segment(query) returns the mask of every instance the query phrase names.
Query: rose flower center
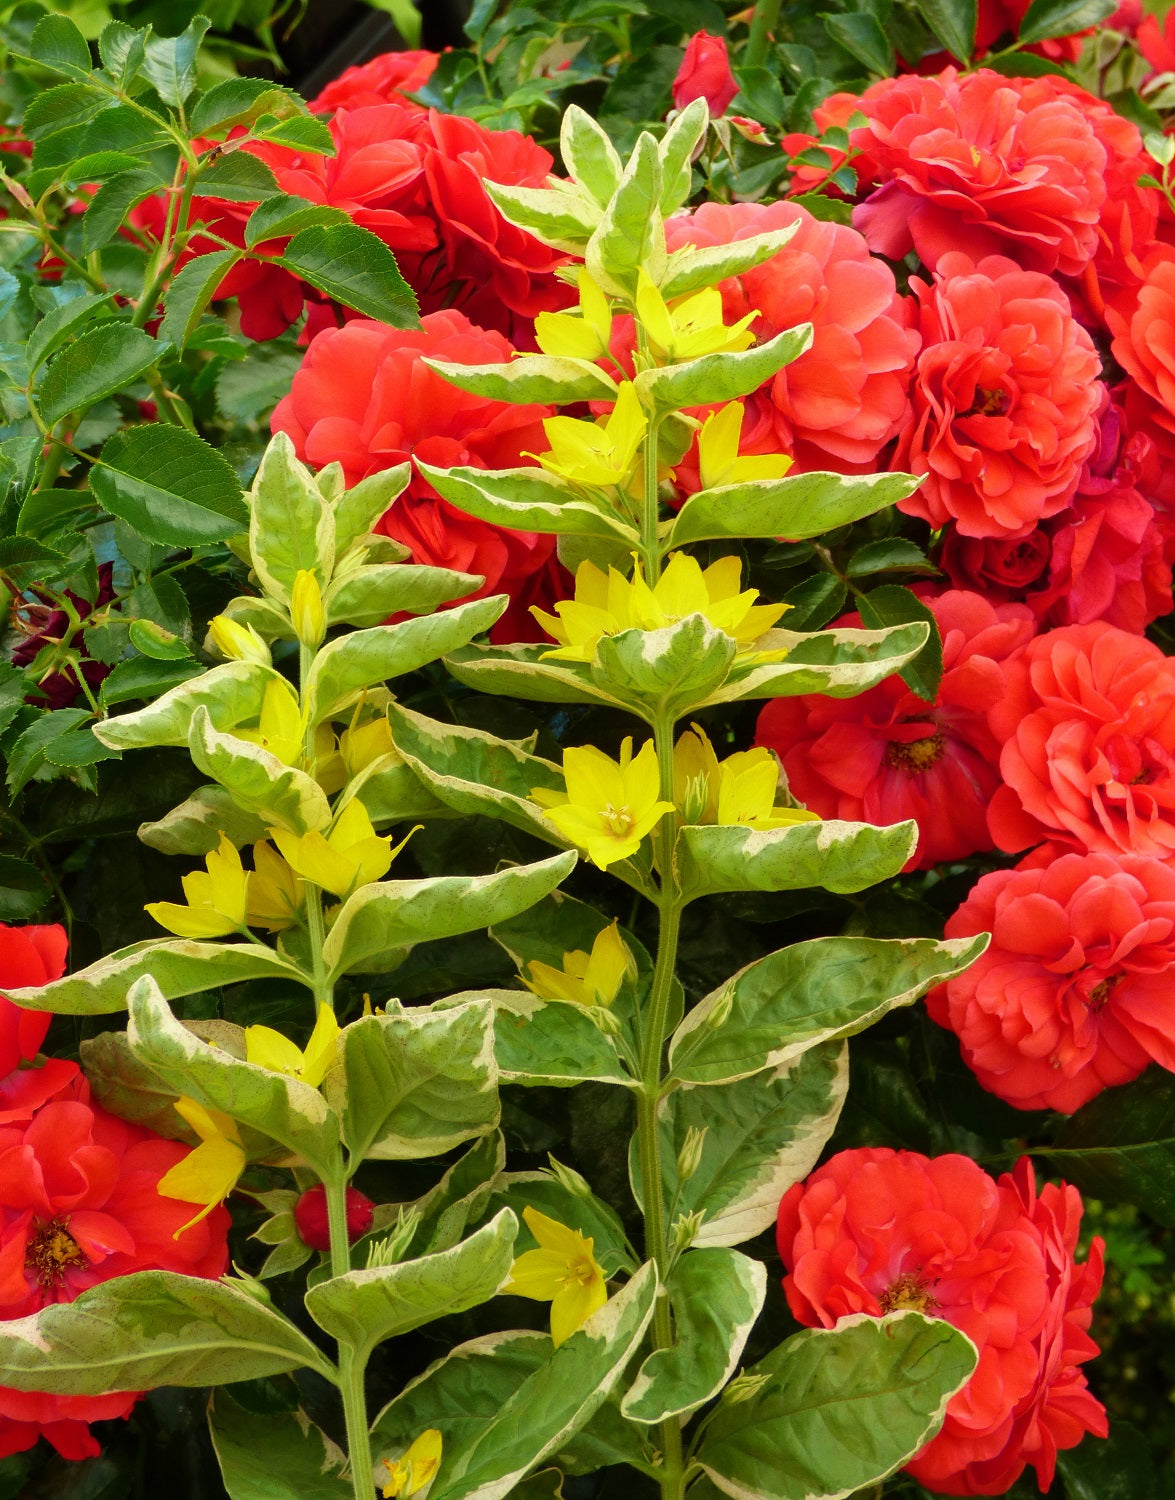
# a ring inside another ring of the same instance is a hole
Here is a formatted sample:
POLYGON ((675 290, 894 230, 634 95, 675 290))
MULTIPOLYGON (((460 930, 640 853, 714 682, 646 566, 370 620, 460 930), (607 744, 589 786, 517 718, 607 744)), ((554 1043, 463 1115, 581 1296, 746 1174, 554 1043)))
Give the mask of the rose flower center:
POLYGON ((34 1273, 43 1288, 47 1289, 62 1286, 67 1268, 89 1265, 88 1258, 68 1231, 68 1219, 57 1218, 47 1223, 38 1225, 26 1249, 26 1268, 34 1273))
POLYGON ((931 736, 908 743, 892 741, 888 744, 884 758, 885 764, 889 767, 903 770, 912 776, 928 769, 940 760, 945 750, 945 736, 941 731, 931 736))
POLYGON ((939 1304, 930 1292, 926 1281, 920 1271, 901 1273, 878 1298, 883 1314, 904 1310, 913 1310, 930 1313, 938 1308, 939 1304))

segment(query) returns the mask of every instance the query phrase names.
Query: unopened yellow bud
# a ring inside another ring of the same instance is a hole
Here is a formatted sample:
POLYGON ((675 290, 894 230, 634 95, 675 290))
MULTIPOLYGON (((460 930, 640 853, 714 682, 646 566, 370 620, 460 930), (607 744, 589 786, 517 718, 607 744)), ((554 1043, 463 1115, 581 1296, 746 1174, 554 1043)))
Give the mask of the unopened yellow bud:
POLYGON ((291 590, 290 613, 294 630, 301 644, 312 649, 320 645, 326 634, 326 618, 321 591, 317 577, 313 572, 303 569, 296 574, 291 590))
POLYGON ((218 615, 209 622, 208 639, 213 648, 227 659, 249 661, 265 666, 272 666, 271 650, 251 625, 243 625, 224 615, 218 615))
POLYGON ((687 1181, 695 1175, 700 1166, 708 1127, 698 1127, 690 1126, 677 1156, 676 1167, 678 1180, 683 1183, 687 1181))

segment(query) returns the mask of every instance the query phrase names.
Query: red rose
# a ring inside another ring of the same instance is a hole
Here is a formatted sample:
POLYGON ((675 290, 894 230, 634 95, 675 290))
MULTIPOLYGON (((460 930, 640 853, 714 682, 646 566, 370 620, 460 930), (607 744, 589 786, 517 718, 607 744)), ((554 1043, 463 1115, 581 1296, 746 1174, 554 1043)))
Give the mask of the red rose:
MULTIPOLYGON (((156 1186, 163 1175, 188 1154, 189 1148, 122 1121, 90 1102, 88 1085, 74 1066, 72 1077, 28 1118, 0 1125, 0 1318, 20 1318, 52 1303, 69 1302, 92 1285, 139 1270, 162 1269, 215 1278, 226 1268, 229 1215, 222 1206, 175 1238, 194 1206, 160 1196, 156 1186)), ((67 1458, 90 1457, 100 1452, 87 1423, 128 1415, 137 1397, 133 1391, 89 1398, 0 1389, 0 1457, 30 1447, 43 1435, 67 1458)))
POLYGON ((690 102, 700 98, 705 100, 712 118, 721 117, 739 90, 730 66, 725 38, 700 31, 693 35, 687 45, 672 87, 674 109, 683 110, 690 102))
MULTIPOLYGON (((985 819, 988 801, 999 784, 999 744, 988 728, 987 713, 1003 692, 1004 664, 1009 655, 1029 639, 1034 628, 1029 610, 1015 605, 994 606, 977 594, 953 590, 926 601, 934 613, 943 639, 944 675, 933 705, 918 697, 895 675, 857 697, 842 700, 813 695, 774 699, 760 712, 755 741, 777 752, 794 795, 822 817, 890 824, 912 817, 919 825, 919 843, 907 869, 925 869, 993 847, 985 819)), ((859 629, 859 616, 849 614, 836 624, 859 629)))
POLYGON ((1135 39, 1139 51, 1151 66, 1153 77, 1155 73, 1175 71, 1175 12, 1168 10, 1165 15, 1161 27, 1158 17, 1147 14, 1137 28, 1135 39))
POLYGON ((952 66, 933 79, 910 75, 875 82, 855 103, 869 121, 849 132, 862 187, 876 188, 854 212, 854 222, 877 252, 899 260, 913 248, 931 271, 947 252, 960 251, 976 260, 993 253, 1008 254, 1024 269, 1078 275, 1097 250, 1097 224, 1106 196, 1106 151, 1080 104, 1054 90, 1049 79, 1010 79, 984 68, 962 75, 952 66))
POLYGON ((382 53, 366 63, 349 67, 327 85, 308 106, 315 113, 386 103, 406 103, 419 109, 404 97, 422 88, 432 75, 439 61, 439 54, 425 50, 382 53))
POLYGON ((35 1059, 52 1019, 52 1014, 16 1006, 3 995, 3 990, 42 986, 64 974, 68 941, 64 928, 58 924, 15 927, 0 923, 0 1085, 22 1063, 35 1059))
MULTIPOLYGON (((330 1250, 330 1235, 325 1186, 316 1184, 301 1194, 294 1208, 295 1227, 301 1240, 313 1249, 324 1252, 330 1250)), ((357 1189, 347 1186, 345 1198, 348 1241, 353 1244, 371 1229, 375 1204, 357 1189)))
POLYGON ((727 323, 758 311, 754 330, 761 341, 805 321, 814 325, 810 349, 783 369, 748 402, 741 447, 744 453, 786 452, 794 455, 796 472, 826 469, 857 471, 868 467, 909 418, 909 373, 920 342, 910 325, 913 306, 897 293, 892 270, 870 254, 862 237, 847 226, 818 220, 797 204, 781 202, 770 205, 708 203, 666 222, 666 239, 670 251, 692 244, 700 248, 726 244, 794 224, 797 232, 783 249, 760 266, 720 284, 727 323))
MULTIPOLYGON (((45 645, 62 641, 70 628, 69 617, 63 609, 57 609, 41 595, 19 600, 14 611, 14 624, 23 637, 12 650, 12 664, 21 667, 29 665, 45 645)), ((27 696, 29 701, 41 706, 55 709, 72 705, 82 693, 77 671, 71 666, 41 677, 27 696)), ((114 600, 113 563, 101 563, 97 569, 98 590, 94 600, 90 601, 67 589, 66 595, 81 619, 86 619, 94 609, 114 600)), ((96 691, 112 670, 111 665, 91 659, 81 634, 74 637, 73 646, 79 652, 81 677, 92 691, 96 691)))
POLYGON ((913 418, 900 435, 892 467, 926 476, 923 485, 898 507, 939 527, 952 518, 964 536, 1013 538, 1026 535, 1037 521, 1063 510, 1076 490, 1084 462, 1096 445, 1101 363, 1088 333, 1073 319, 1065 295, 1048 275, 1020 269, 1004 257, 992 256, 975 263, 959 252, 942 256, 934 283, 910 281, 919 301, 923 343, 912 390, 913 418))
POLYGON ((1047 1186, 1037 1199, 1030 1162, 994 1181, 968 1158, 954 1154, 933 1158, 882 1148, 843 1151, 785 1195, 780 1207, 776 1239, 787 1273, 783 1285, 793 1314, 806 1326, 833 1327, 843 1317, 858 1313, 876 1316, 901 1308, 916 1308, 962 1329, 979 1350, 979 1364, 967 1385, 950 1400, 942 1430, 906 1467, 919 1482, 942 1494, 1003 1494, 1030 1463, 1044 1489, 1051 1483, 1057 1448, 1073 1447, 1087 1431, 1106 1433, 1104 1410, 1089 1394, 1078 1366, 1098 1351, 1085 1334, 1101 1279, 1101 1241, 1095 1240, 1085 1266, 1073 1260, 1082 1205, 1074 1188, 1047 1186))
POLYGON ((1175 253, 1175 248, 1157 243, 1146 258, 1141 282, 1107 301, 1105 312, 1107 325, 1113 337, 1112 350, 1117 361, 1137 385, 1141 394, 1148 397, 1153 420, 1170 434, 1175 434, 1175 253))
POLYGON ((1175 850, 1175 665, 1156 645, 1101 622, 1060 628, 1034 639, 1004 665, 1004 689, 988 713, 992 731, 1002 744, 999 765, 1003 782, 992 798, 987 820, 995 846, 1013 853, 1048 839, 1078 850, 1171 858, 1175 850))
MULTIPOLYGON (((362 318, 319 334, 310 345, 289 392, 273 413, 272 430, 288 432, 300 457, 317 468, 339 460, 348 484, 414 457, 438 466, 511 467, 528 462, 524 455, 547 449, 542 423, 551 408, 500 402, 462 392, 423 365, 423 356, 465 364, 501 362, 514 352, 502 335, 475 327, 460 311, 427 314, 420 330, 403 331, 362 318)), ((482 574, 487 581, 474 597, 505 591, 513 595, 510 613, 495 628, 495 640, 533 639, 533 622, 522 601, 548 603, 560 595, 540 586, 553 581, 555 537, 502 529, 461 513, 441 500, 417 472, 407 490, 385 515, 378 529, 409 547, 418 562, 482 574)))

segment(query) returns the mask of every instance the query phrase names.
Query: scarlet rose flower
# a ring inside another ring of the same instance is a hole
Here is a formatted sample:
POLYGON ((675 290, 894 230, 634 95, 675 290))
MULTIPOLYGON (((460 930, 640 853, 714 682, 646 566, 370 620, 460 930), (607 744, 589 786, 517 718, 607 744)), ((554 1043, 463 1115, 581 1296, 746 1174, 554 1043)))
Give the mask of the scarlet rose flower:
POLYGON ((404 103, 417 108, 406 96, 420 89, 431 77, 439 61, 439 54, 425 50, 382 53, 366 63, 349 67, 327 85, 309 105, 311 112, 316 113, 387 103, 404 103))
MULTIPOLYGON (((861 183, 876 188, 854 212, 854 222, 877 252, 899 260, 912 249, 932 272, 943 255, 957 250, 976 260, 993 253, 1006 253, 1025 269, 1078 276, 1097 248, 1097 224, 1106 196, 1106 151, 1082 108, 1071 98, 1060 96, 1047 79, 1010 79, 984 68, 962 75, 952 66, 931 79, 913 75, 880 80, 853 102, 869 121, 849 132, 861 183)), ((823 108, 835 107, 841 96, 833 96, 823 108)))
MULTIPOLYGON (((348 485, 412 458, 442 467, 509 468, 529 461, 523 455, 547 449, 542 423, 551 408, 507 403, 463 393, 426 367, 423 356, 465 365, 506 361, 514 351, 500 334, 477 328, 459 311, 425 315, 420 330, 404 331, 361 318, 320 334, 310 345, 288 395, 276 406, 272 430, 288 432, 300 458, 317 467, 340 461, 348 485)), ((527 593, 549 578, 554 562, 554 537, 495 527, 453 509, 414 471, 409 487, 385 515, 378 529, 411 548, 415 561, 484 575, 486 582, 475 597, 503 591, 513 594, 511 612, 496 626, 495 639, 531 639, 535 627, 522 602, 551 602, 527 593)))
POLYGON ((939 527, 952 518, 963 536, 1012 538, 1026 535, 1035 523, 1064 509, 1076 491, 1084 462, 1096 445, 1101 363, 1088 333, 1072 317, 1066 297, 1049 276, 1021 269, 1004 257, 992 256, 975 263, 959 252, 942 256, 934 283, 910 280, 919 302, 923 343, 912 390, 913 418, 900 435, 892 466, 926 477, 921 487, 898 507, 939 527))
MULTIPOLYGON (((1002 694, 1005 659, 1033 635, 1031 612, 1019 605, 994 606, 976 593, 950 591, 926 600, 936 618, 943 641, 944 674, 933 705, 918 697, 896 675, 855 698, 837 700, 814 694, 771 700, 760 713, 755 742, 778 753, 793 793, 821 817, 891 824, 913 817, 919 825, 919 842, 907 869, 925 869, 993 847, 986 823, 986 805, 999 783, 999 744, 988 727, 987 712, 1002 694)), ((856 614, 838 620, 838 625, 861 628, 856 614)))
POLYGON ((1138 284, 1109 299, 1105 309, 1106 321, 1112 336, 1113 356, 1150 401, 1153 420, 1170 434, 1175 434, 1175 248, 1160 243, 1154 246, 1144 261, 1142 279, 1138 284))
POLYGON ((855 471, 869 467, 907 420, 909 377, 920 339, 910 327, 912 305, 897 293, 892 271, 870 253, 862 237, 848 226, 817 220, 800 205, 780 202, 770 205, 705 203, 691 213, 671 217, 665 226, 670 251, 692 244, 700 248, 731 243, 792 224, 798 227, 787 245, 762 265, 721 283, 724 317, 729 324, 756 310, 755 333, 761 341, 805 321, 813 325, 812 345, 748 401, 741 446, 743 453, 784 452, 794 455, 796 472, 828 469, 855 471))
POLYGON ((1049 839, 1076 850, 1171 858, 1175 851, 1175 664, 1156 646, 1128 632, 1099 622, 1056 629, 1030 642, 1004 665, 1004 688, 988 713, 992 731, 1002 744, 999 765, 1003 785, 994 793, 987 816, 995 846, 1013 853, 1049 839))
POLYGON ((722 116, 739 90, 730 67, 725 38, 700 31, 693 35, 687 45, 672 87, 674 109, 681 110, 694 100, 700 98, 705 99, 712 119, 722 116))
POLYGON ((5 990, 40 986, 60 977, 65 971, 67 940, 64 928, 57 924, 14 927, 0 923, 0 1092, 4 1081, 23 1062, 29 1062, 37 1055, 52 1018, 50 1013, 28 1009, 14 1004, 2 994, 5 990))
MULTIPOLYGON (((227 1265, 228 1212, 222 1207, 173 1238, 189 1218, 192 1205, 158 1195, 160 1177, 188 1154, 189 1148, 118 1119, 90 1101, 88 1086, 75 1067, 72 1078, 28 1118, 0 1124, 0 1318, 20 1318, 53 1303, 70 1302, 90 1286, 135 1271, 158 1268, 206 1278, 220 1276, 227 1265)), ((133 1391, 93 1397, 21 1392, 0 1387, 0 1457, 29 1447, 44 1435, 65 1458, 93 1457, 100 1451, 87 1423, 128 1415, 137 1397, 133 1391)))
POLYGON ((882 1148, 843 1151, 786 1194, 780 1206, 776 1239, 786 1270, 783 1286, 793 1314, 806 1326, 834 1327, 842 1317, 860 1313, 876 1316, 910 1307, 962 1329, 977 1347, 980 1362, 967 1385, 950 1400, 942 1430, 906 1467, 917 1481, 942 1494, 1003 1494, 1030 1463, 1044 1490, 1051 1482, 1057 1449, 1074 1446, 1086 1432, 1106 1433, 1104 1410, 1089 1393, 1079 1365, 1098 1351, 1086 1335, 1102 1272, 1102 1243, 1095 1239, 1088 1262, 1078 1267, 1074 1258, 1082 1203, 1073 1188, 1046 1186, 1038 1198, 1029 1161, 995 1181, 968 1158, 955 1154, 934 1158, 882 1148))
POLYGON ((965 973, 938 987, 927 1000, 932 1017, 959 1037, 965 1061, 985 1088, 1019 1108, 1073 1112, 1106 1087, 1133 1080, 1151 1060, 1175 1072, 1175 1018, 1169 1002, 1169 973, 1175 962, 1175 871, 1156 859, 1129 855, 1063 853, 1047 844, 1016 868, 985 874, 945 925, 948 938, 991 931, 991 946, 965 973))

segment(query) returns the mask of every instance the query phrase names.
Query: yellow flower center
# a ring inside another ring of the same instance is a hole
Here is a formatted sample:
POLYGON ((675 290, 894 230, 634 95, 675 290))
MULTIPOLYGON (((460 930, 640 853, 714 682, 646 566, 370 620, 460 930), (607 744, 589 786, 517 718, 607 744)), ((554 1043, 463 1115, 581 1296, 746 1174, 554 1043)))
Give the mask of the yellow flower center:
POLYGON ((63 1285, 67 1268, 75 1266, 80 1267, 88 1265, 88 1258, 68 1231, 69 1218, 56 1218, 48 1223, 39 1225, 29 1242, 26 1251, 26 1268, 35 1274, 42 1287, 46 1290, 63 1285))
POLYGON ((627 835, 634 822, 634 818, 627 804, 617 808, 609 801, 602 810, 601 817, 611 832, 619 836, 627 835))
POLYGON ((580 1256, 567 1260, 566 1275, 562 1278, 564 1285, 577 1285, 583 1287, 591 1285, 597 1274, 597 1270, 593 1261, 590 1256, 580 1256))

